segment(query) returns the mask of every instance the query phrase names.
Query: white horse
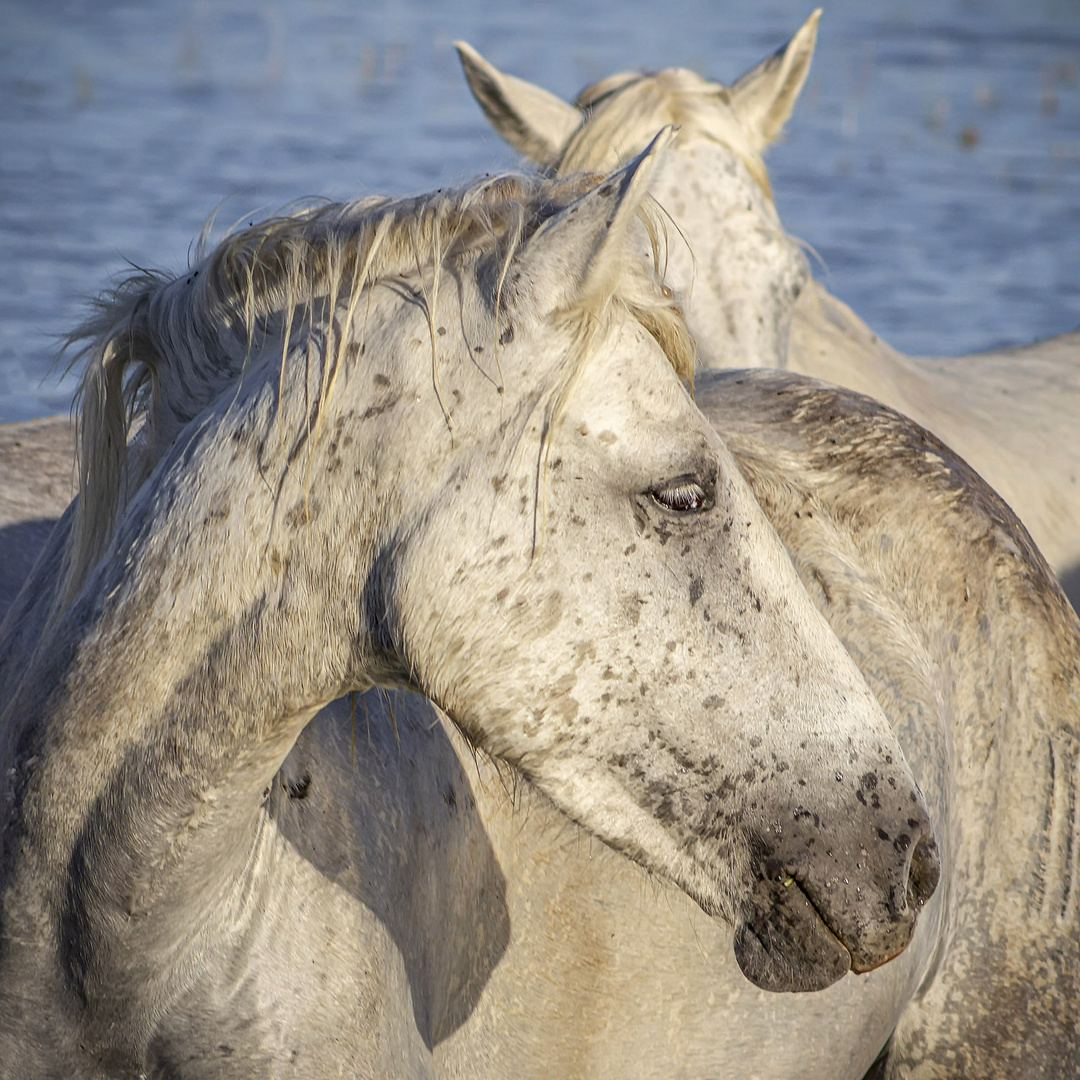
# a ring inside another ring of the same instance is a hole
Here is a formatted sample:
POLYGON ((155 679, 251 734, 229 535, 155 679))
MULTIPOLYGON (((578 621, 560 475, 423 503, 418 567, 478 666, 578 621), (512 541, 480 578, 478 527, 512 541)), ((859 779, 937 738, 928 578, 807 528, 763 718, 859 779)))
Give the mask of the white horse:
POLYGON ((457 45, 470 87, 494 127, 516 148, 554 173, 613 168, 662 123, 682 125, 674 151, 654 193, 687 242, 670 244, 668 280, 685 298, 688 322, 697 340, 702 363, 709 367, 780 366, 855 389, 892 406, 934 432, 976 468, 1020 516, 1077 605, 1080 600, 1080 331, 1029 346, 946 359, 907 358, 886 344, 845 305, 808 276, 803 254, 782 228, 772 202, 762 154, 789 117, 807 73, 814 48, 819 12, 815 12, 787 45, 728 88, 680 68, 649 75, 621 73, 588 87, 572 105, 529 83, 501 73, 463 42, 457 45))
MULTIPOLYGON (((873 1076, 1058 1078, 1080 1069, 1078 904, 1080 897, 1078 625, 1016 520, 976 476, 917 426, 866 400, 786 373, 703 374, 696 400, 723 435, 810 591, 883 704, 929 801, 942 843, 942 882, 903 956, 865 976, 849 977, 816 994, 765 995, 746 982, 731 951, 731 930, 574 824, 518 772, 476 754, 445 716, 416 694, 373 691, 327 706, 299 735, 267 797, 273 877, 303 897, 287 913, 288 933, 257 929, 261 961, 275 971, 273 1004, 292 1007, 309 992, 308 964, 317 964, 334 990, 308 1015, 309 1040, 283 1030, 279 1062, 356 1027, 349 1010, 372 1009, 386 1047, 409 1047, 399 1061, 362 1059, 385 1074, 455 1077, 780 1077, 859 1080, 884 1046, 873 1076), (359 993, 328 958, 329 950, 357 949, 382 978, 359 993)), ((268 991, 262 983, 236 991, 212 1041, 186 1039, 187 1011, 213 990, 199 985, 159 1025, 151 1060, 160 1073, 207 1075, 268 1071, 264 1027, 251 1021, 268 991)), ((0 447, 6 480, 62 487, 71 475, 67 422, 51 426, 68 457, 41 454, 39 425, 19 425, 19 447, 0 447)), ((7 558, 21 534, 0 530, 0 556, 7 558)))
MULTIPOLYGON (((430 1075, 429 1040, 460 1021, 508 938, 497 874, 479 831, 425 840, 376 787, 360 792, 385 818, 340 848, 318 841, 348 802, 318 802, 319 777, 280 772, 311 720, 327 702, 377 683, 417 688, 437 702, 468 739, 514 767, 569 818, 734 926, 737 964, 760 987, 810 990, 882 964, 905 948, 940 872, 927 814, 891 726, 852 661, 813 605, 728 452, 681 386, 693 359, 678 309, 632 252, 629 223, 639 219, 657 144, 597 186, 502 177, 416 200, 330 205, 242 230, 176 280, 139 275, 100 308, 83 397, 81 490, 0 626, 0 803, 4 808, 0 890, 0 1061, 7 1076, 273 1075, 301 1067, 311 1074, 430 1075), (449 860, 449 880, 414 879, 411 856, 427 847, 449 860), (402 978, 413 962, 444 991, 434 1000, 402 978), (301 837, 282 800, 306 804, 320 809, 301 837), (354 902, 381 888, 391 911, 354 902), (478 853, 486 870, 470 878, 466 856, 478 853), (131 410, 143 417, 130 454, 131 410), (316 861, 295 857, 301 840, 316 861)), ((365 742, 335 728, 354 761, 365 742)))

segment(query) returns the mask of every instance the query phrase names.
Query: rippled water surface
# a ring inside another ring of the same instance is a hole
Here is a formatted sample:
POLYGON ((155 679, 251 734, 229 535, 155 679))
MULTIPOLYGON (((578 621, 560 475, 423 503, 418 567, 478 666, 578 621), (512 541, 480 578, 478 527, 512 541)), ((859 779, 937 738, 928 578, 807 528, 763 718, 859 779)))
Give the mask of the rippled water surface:
MULTIPOLYGON (((584 84, 617 69, 682 65, 730 82, 789 37, 810 12, 810 3, 702 1, 662 7, 629 0, 435 3, 322 0, 79 2, 72 0, 0 0, 0 420, 18 419, 67 408, 72 384, 48 374, 57 341, 79 318, 83 303, 129 263, 179 270, 209 214, 223 227, 303 197, 425 190, 516 162, 480 116, 460 75, 451 40, 465 37, 502 68, 570 97, 584 84)), ((768 159, 781 217, 822 257, 816 272, 878 331, 908 353, 957 353, 1059 333, 1080 325, 1080 4, 1073 0, 844 1, 825 8, 813 71, 784 140, 768 159)))

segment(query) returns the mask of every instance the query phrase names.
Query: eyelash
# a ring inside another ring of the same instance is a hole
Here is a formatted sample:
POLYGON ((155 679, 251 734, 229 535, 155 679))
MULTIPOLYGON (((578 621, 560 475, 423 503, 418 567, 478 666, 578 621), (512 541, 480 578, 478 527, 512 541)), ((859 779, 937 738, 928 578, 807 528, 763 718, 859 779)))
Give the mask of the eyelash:
POLYGON ((708 508, 709 500, 707 493, 697 481, 685 480, 673 484, 668 487, 656 490, 651 493, 653 500, 665 509, 675 513, 693 513, 708 508))

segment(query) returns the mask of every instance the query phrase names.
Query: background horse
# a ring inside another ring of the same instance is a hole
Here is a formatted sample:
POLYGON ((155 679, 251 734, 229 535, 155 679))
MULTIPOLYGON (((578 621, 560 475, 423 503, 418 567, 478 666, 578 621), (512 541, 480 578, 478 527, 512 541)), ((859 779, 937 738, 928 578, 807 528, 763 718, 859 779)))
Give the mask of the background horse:
MULTIPOLYGON (((325 206, 242 230, 176 280, 140 274, 100 306, 83 398, 81 488, 0 629, 4 830, 0 1059, 10 1075, 140 1075, 272 1072, 301 1062, 318 1075, 343 1065, 373 1075, 430 1071, 422 1031, 445 1031, 470 1001, 450 989, 415 1024, 402 1010, 401 967, 381 964, 385 937, 346 896, 333 923, 313 904, 310 861, 289 860, 276 779, 311 719, 331 700, 375 684, 411 686, 437 702, 467 738, 514 766, 567 817, 734 925, 740 970, 768 989, 813 989, 882 964, 904 948, 939 875, 928 818, 891 727, 854 664, 814 607, 726 449, 680 385, 693 357, 676 307, 630 250, 657 143, 598 187, 499 177, 420 199, 325 206)), ((488 858, 479 884, 497 898, 489 937, 474 952, 480 981, 506 940, 497 902, 500 880, 488 858)), ((409 924, 437 910, 418 901, 400 916, 410 937, 445 936, 444 909, 424 931, 409 924)), ((285 779, 288 799, 304 804, 317 778, 304 772, 285 779)), ((409 851, 368 849, 392 879, 409 851)))
POLYGON ((664 122, 682 125, 671 160, 654 193, 685 242, 670 244, 669 280, 686 297, 687 317, 706 367, 783 367, 861 391, 899 410, 934 432, 975 467, 1020 516, 1076 604, 1080 601, 1080 439, 1075 418, 1080 414, 1080 331, 1029 346, 947 359, 906 357, 883 342, 845 305, 809 276, 795 241, 784 232, 773 205, 762 155, 788 119, 808 71, 819 21, 816 11, 788 44, 729 87, 681 69, 614 75, 585 89, 572 105, 522 80, 501 73, 463 42, 457 45, 470 87, 494 127, 517 149, 555 173, 613 167, 664 122))
POLYGON ((78 491, 75 455, 75 424, 68 416, 55 416, 19 423, 0 425, 0 522, 0 541, 4 548, 4 557, 0 559, 0 620, 26 580, 34 561, 45 546, 58 519, 78 491))

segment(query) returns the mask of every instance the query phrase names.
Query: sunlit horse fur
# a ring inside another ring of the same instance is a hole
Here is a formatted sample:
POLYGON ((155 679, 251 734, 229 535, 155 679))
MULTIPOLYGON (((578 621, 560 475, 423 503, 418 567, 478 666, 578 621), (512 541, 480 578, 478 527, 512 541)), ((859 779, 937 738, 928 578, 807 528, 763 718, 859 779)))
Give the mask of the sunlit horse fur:
MULTIPOLYGON (((0 955, 0 1060, 7 1075, 274 1075, 300 1064, 312 1075, 430 1073, 431 1024, 454 1027, 471 1000, 454 992, 460 975, 431 959, 448 992, 421 1025, 410 1015, 401 965, 371 911, 313 883, 310 862, 294 860, 276 777, 310 721, 327 702, 378 683, 413 687, 433 698, 472 742, 512 765, 565 815, 735 926, 736 957, 747 976, 772 989, 811 989, 883 963, 903 949, 939 874, 928 818, 890 725, 849 657, 813 606, 733 461, 681 385, 688 356, 679 312, 636 256, 630 235, 655 161, 655 146, 598 186, 503 178, 413 201, 333 205, 242 231, 177 279, 139 277, 99 312, 83 404, 83 487, 0 628, 4 833, 0 955), (132 454, 124 454, 125 410, 142 414, 132 454)), ((411 941, 475 930, 456 955, 482 973, 506 942, 505 920, 477 926, 464 879, 427 885, 459 895, 459 906, 396 909, 389 918, 411 941)), ((325 882, 366 862, 393 880, 408 863, 406 837, 373 831, 328 854, 325 882)), ((302 803, 316 779, 302 774, 286 781, 287 797, 302 803)), ((481 889, 504 887, 491 863, 481 889)), ((366 747, 349 732, 350 762, 366 747)), ((465 845, 483 853, 482 830, 465 845)))
MULTIPOLYGON (((348 1010, 367 1007, 411 1054, 386 1073, 455 1077, 789 1077, 858 1080, 894 1030, 879 1077, 1060 1077, 1078 1072, 1078 777, 1077 625, 1020 526, 978 478, 918 427, 853 394, 824 388, 791 374, 702 374, 696 398, 724 438, 791 553, 799 574, 886 708, 928 799, 944 845, 942 882, 903 956, 865 976, 849 977, 814 995, 764 995, 746 982, 731 953, 731 931, 574 825, 517 772, 474 753, 444 716, 416 694, 374 690, 328 707, 303 730, 272 786, 267 806, 275 827, 274 878, 300 883, 306 901, 281 914, 291 933, 260 938, 261 957, 274 966, 281 1001, 304 996, 294 929, 302 925, 320 964, 319 940, 363 943, 367 964, 387 973, 308 1014, 313 1038, 329 1038, 351 1023, 348 1010)), ((0 462, 13 505, 1 507, 0 566, 18 562, 30 531, 71 482, 71 437, 67 420, 16 425, 0 432, 0 462)), ((216 1075, 226 1052, 252 1075, 268 1072, 253 987, 239 994, 213 1045, 189 1045, 184 1071, 216 1075)), ((162 1021, 154 1061, 176 1067, 167 1032, 185 1021, 179 1010, 162 1021)), ((281 1060, 306 1047, 283 1036, 281 1060)), ((0 616, 12 598, 0 592, 0 616)))
POLYGON ((708 367, 783 367, 858 390, 891 406, 933 431, 980 472, 1020 516, 1075 603, 1080 603, 1080 362, 1080 331, 1027 346, 948 359, 908 357, 894 350, 809 274, 797 243, 784 232, 772 201, 762 155, 787 121, 805 79, 814 48, 819 13, 815 12, 787 45, 728 88, 685 69, 617 74, 588 87, 572 105, 533 85, 500 72, 463 42, 458 47, 471 88, 494 127, 517 149, 556 173, 613 168, 665 122, 682 125, 671 159, 653 192, 685 242, 670 243, 668 280, 686 298, 688 323, 698 340, 701 362, 708 367))

